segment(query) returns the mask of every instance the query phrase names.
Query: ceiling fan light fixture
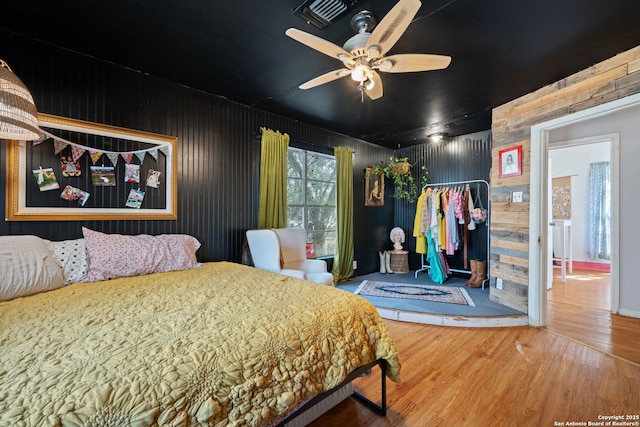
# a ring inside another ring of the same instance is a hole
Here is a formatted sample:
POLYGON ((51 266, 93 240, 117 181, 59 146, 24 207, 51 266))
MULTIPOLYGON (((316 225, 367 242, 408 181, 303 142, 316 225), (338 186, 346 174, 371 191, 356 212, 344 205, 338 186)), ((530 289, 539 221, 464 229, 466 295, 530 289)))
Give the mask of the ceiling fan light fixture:
POLYGON ((386 59, 382 61, 377 65, 377 68, 382 71, 388 71, 392 69, 394 64, 393 61, 389 60, 390 59, 386 59))
POLYGON ((353 69, 351 73, 351 77, 354 81, 359 82, 369 79, 371 79, 372 71, 369 66, 363 64, 359 64, 353 69))
POLYGON ((375 83, 373 79, 369 79, 369 80, 364 89, 369 91, 373 89, 375 85, 375 83))

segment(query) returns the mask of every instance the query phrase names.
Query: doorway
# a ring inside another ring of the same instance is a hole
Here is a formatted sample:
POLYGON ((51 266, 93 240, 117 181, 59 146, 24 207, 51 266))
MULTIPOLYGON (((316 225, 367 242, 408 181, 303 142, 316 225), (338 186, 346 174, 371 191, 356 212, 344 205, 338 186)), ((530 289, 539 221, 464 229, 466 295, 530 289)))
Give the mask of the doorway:
MULTIPOLYGON (((554 260, 548 262, 547 283, 547 297, 548 329, 558 334, 579 340, 589 332, 576 326, 585 324, 585 317, 596 320, 612 310, 611 303, 610 263, 598 257, 592 258, 594 242, 589 241, 591 196, 592 180, 591 174, 601 169, 607 170, 611 160, 612 145, 619 146, 619 133, 566 140, 566 135, 575 132, 569 127, 549 132, 548 176, 552 183, 548 201, 552 219, 548 234, 549 252, 546 258, 554 260)), ((610 234, 611 227, 606 220, 612 202, 609 189, 600 200, 608 205, 599 210, 605 218, 602 222, 606 234, 610 234)), ((601 181, 604 186, 609 180, 610 173, 601 181)), ((605 245, 603 252, 609 251, 605 245)))
MULTIPOLYGON (((529 271, 528 310, 529 324, 533 326, 545 326, 547 322, 547 275, 549 261, 546 257, 549 237, 548 226, 550 219, 548 212, 548 157, 550 132, 574 124, 585 122, 633 107, 640 106, 640 94, 636 94, 540 124, 531 127, 531 176, 530 199, 532 203, 530 212, 529 271)), ((619 239, 619 174, 616 172, 611 175, 612 203, 611 232, 612 254, 610 280, 611 284, 611 311, 617 313, 619 309, 619 278, 620 274, 619 239)), ((612 145, 611 166, 612 171, 619 171, 619 146, 612 145)))

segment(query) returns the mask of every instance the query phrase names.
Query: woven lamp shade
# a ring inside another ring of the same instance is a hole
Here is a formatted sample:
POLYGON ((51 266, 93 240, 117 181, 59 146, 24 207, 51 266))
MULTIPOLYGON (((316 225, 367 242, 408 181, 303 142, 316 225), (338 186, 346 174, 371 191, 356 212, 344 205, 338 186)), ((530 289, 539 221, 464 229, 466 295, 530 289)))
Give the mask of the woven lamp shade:
POLYGON ((0 139, 12 139, 25 141, 39 139, 40 134, 36 108, 32 97, 28 89, 3 60, 0 60, 0 139))

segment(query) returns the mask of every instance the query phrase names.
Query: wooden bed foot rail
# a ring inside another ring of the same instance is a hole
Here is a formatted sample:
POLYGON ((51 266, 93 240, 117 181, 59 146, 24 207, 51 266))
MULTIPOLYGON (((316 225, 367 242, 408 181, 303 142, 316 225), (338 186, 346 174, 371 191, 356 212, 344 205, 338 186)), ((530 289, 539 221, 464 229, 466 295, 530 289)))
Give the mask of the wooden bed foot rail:
POLYGON ((357 368, 348 375, 342 383, 330 390, 324 392, 312 398, 299 408, 279 423, 276 427, 281 427, 292 421, 299 416, 314 406, 318 404, 357 378, 368 374, 377 364, 380 368, 381 376, 381 403, 380 405, 372 401, 360 393, 354 390, 352 392, 352 396, 367 406, 375 412, 382 416, 386 416, 387 410, 386 387, 386 370, 387 368, 386 361, 381 358, 375 361, 357 368))

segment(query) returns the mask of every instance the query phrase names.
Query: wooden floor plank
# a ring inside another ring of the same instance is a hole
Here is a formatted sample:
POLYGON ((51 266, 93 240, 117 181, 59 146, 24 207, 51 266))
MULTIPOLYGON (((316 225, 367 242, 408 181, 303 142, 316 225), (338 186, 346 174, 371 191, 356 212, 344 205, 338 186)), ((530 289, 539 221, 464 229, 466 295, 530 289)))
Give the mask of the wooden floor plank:
MULTIPOLYGON (((388 416, 382 417, 350 398, 312 423, 310 427, 333 426, 411 427, 416 426, 553 426, 566 421, 598 422, 598 416, 607 414, 634 415, 640 413, 640 346, 639 340, 640 319, 612 316, 602 305, 602 290, 595 279, 584 276, 579 283, 571 283, 564 289, 554 286, 554 294, 549 296, 549 314, 554 317, 547 328, 520 327, 478 328, 449 327, 385 320, 400 352, 402 364, 402 384, 388 383, 388 416), (578 290, 592 289, 591 298, 582 291, 578 297, 573 286, 581 286, 578 290)), ((371 376, 356 380, 354 387, 364 394, 379 397, 379 372, 374 372, 371 376)))
POLYGON ((610 273, 575 269, 572 274, 567 274, 567 279, 565 283, 561 282, 559 272, 555 271, 553 286, 547 293, 548 323, 547 327, 549 331, 577 341, 589 346, 636 363, 640 365, 640 319, 611 314, 610 301, 610 273))

